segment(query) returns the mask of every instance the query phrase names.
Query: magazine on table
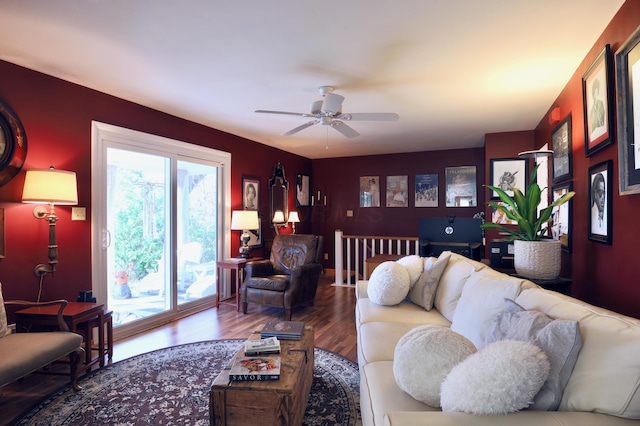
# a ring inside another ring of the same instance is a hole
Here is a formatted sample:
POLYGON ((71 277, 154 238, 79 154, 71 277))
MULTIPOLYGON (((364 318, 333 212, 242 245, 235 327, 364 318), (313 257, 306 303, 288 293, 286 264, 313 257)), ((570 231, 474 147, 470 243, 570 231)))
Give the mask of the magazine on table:
POLYGON ((241 356, 236 356, 229 371, 229 380, 234 381, 258 381, 279 380, 280 376, 281 360, 280 356, 274 355, 268 356, 255 356, 251 357, 241 356))
POLYGON ((276 354, 280 353, 281 349, 280 341, 275 337, 271 337, 263 339, 250 339, 245 341, 244 354, 246 356, 250 356, 272 354, 276 354))
POLYGON ((266 323, 261 332, 261 338, 274 337, 284 340, 301 340, 304 330, 304 322, 296 321, 282 321, 274 320, 266 323))

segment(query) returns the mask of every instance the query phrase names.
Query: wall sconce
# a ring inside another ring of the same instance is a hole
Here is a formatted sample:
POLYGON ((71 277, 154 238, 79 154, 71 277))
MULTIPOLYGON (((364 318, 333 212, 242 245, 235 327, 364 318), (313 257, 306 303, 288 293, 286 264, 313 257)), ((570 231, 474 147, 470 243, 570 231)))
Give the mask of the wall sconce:
POLYGON ((43 264, 38 264, 34 269, 34 273, 41 278, 48 273, 54 274, 58 259, 58 247, 56 239, 56 230, 55 226, 58 219, 55 213, 54 205, 78 205, 76 172, 57 170, 52 166, 48 169, 39 169, 27 170, 24 185, 22 199, 22 203, 48 203, 50 207, 48 211, 44 206, 37 206, 33 212, 35 218, 46 219, 49 223, 49 243, 48 247, 49 267, 43 264))
POLYGON ((272 219, 272 222, 277 236, 278 234, 279 236, 279 228, 282 227, 286 227, 287 225, 287 220, 285 219, 283 211, 279 210, 276 210, 272 219))
POLYGON ((231 230, 241 230, 242 232, 240 239, 241 243, 238 257, 243 258, 249 258, 250 256, 251 249, 248 244, 250 237, 248 230, 256 230, 260 228, 259 220, 257 211, 253 210, 238 210, 232 212, 231 230))
POLYGON ((292 229, 294 235, 295 233, 295 224, 299 222, 300 222, 299 216, 297 211, 291 211, 289 214, 288 222, 292 224, 292 229))

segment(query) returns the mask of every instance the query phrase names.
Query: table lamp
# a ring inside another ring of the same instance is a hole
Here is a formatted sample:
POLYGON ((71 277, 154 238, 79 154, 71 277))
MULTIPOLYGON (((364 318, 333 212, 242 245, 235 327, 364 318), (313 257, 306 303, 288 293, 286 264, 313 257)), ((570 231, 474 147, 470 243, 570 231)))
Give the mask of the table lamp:
POLYGON ((260 227, 258 215, 257 211, 253 210, 240 210, 232 212, 231 230, 241 230, 242 232, 240 239, 241 243, 239 251, 239 257, 244 258, 249 258, 250 256, 251 249, 248 244, 250 237, 248 230, 256 230, 260 227))

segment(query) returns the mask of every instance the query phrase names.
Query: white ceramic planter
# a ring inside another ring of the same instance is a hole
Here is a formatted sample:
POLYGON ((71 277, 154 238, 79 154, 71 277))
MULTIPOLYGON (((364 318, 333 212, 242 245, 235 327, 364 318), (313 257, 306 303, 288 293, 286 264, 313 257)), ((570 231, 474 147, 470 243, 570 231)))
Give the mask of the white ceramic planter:
POLYGON ((561 267, 561 242, 556 240, 526 241, 514 240, 514 264, 517 274, 527 278, 538 279, 554 279, 559 276, 561 267))

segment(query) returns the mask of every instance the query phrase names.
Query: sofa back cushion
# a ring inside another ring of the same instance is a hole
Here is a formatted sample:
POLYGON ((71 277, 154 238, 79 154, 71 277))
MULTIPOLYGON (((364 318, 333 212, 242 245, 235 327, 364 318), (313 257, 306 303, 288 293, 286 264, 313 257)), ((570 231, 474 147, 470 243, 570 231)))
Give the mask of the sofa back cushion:
POLYGON ((450 256, 447 266, 440 278, 434 302, 434 305, 441 314, 450 321, 452 321, 455 310, 463 288, 467 280, 472 273, 486 268, 486 265, 455 253, 451 252, 443 252, 440 257, 445 256, 446 253, 450 256))
POLYGON ((542 312, 553 318, 578 321, 582 338, 582 347, 570 378, 565 388, 559 411, 590 411, 633 419, 640 419, 640 320, 625 316, 599 308, 561 294, 541 289, 526 289, 514 301, 524 308, 542 312))
POLYGON ((0 282, 0 338, 3 337, 9 333, 7 317, 4 302, 2 292, 2 285, 0 282))

